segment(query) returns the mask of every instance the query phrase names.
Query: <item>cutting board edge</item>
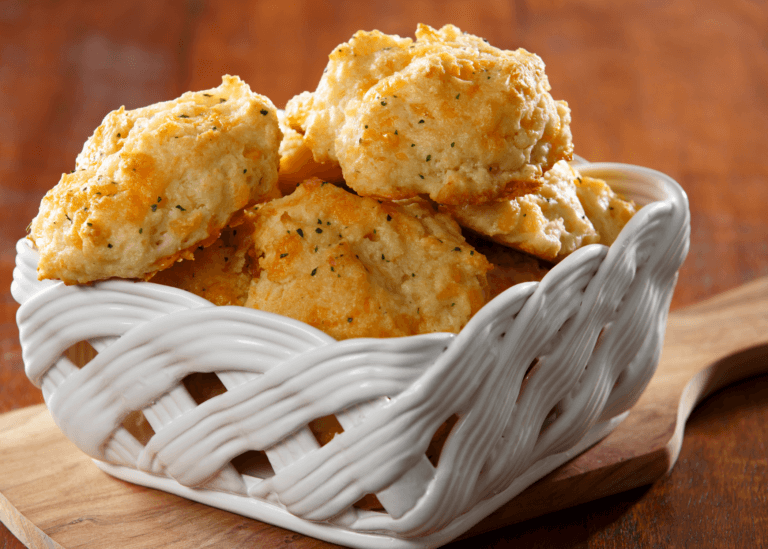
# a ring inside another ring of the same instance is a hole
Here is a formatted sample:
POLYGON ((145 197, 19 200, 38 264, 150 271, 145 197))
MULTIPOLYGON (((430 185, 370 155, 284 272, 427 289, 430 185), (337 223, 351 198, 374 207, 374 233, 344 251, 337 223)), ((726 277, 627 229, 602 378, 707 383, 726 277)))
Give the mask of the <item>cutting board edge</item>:
POLYGON ((51 538, 26 517, 0 492, 0 520, 17 539, 27 547, 31 549, 66 549, 51 538))

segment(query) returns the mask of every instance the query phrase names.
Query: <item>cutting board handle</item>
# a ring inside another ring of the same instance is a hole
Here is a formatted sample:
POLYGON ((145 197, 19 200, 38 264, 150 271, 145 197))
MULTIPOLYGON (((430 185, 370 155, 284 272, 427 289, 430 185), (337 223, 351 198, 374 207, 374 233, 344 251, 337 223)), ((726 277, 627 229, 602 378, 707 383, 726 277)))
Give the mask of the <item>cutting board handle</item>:
POLYGON ((654 377, 654 382, 672 383, 679 387, 683 375, 687 376, 687 381, 682 389, 678 406, 675 431, 667 446, 670 453, 668 470, 674 465, 681 447, 685 422, 697 404, 714 392, 732 383, 762 374, 768 373, 768 277, 763 277, 685 309, 675 312, 668 326, 658 373, 673 372, 668 375, 654 377))

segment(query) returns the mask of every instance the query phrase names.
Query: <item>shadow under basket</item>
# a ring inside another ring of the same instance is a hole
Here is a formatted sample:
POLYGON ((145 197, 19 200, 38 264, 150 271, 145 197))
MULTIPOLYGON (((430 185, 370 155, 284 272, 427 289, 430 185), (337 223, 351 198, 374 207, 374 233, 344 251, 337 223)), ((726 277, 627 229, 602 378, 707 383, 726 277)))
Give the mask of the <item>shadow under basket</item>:
POLYGON ((331 542, 360 548, 437 547, 460 535, 543 476, 606 436, 625 416, 652 377, 661 351, 671 295, 690 240, 687 196, 671 178, 652 170, 629 165, 582 163, 581 174, 602 179, 641 207, 612 246, 590 245, 576 251, 552 269, 542 281, 519 284, 502 293, 480 310, 459 334, 439 333, 393 339, 354 339, 339 341, 297 320, 241 307, 220 307, 185 291, 150 283, 112 280, 81 287, 36 279, 37 252, 25 238, 18 243, 12 295, 21 305, 17 318, 27 375, 42 391, 49 410, 62 432, 109 474, 331 542))

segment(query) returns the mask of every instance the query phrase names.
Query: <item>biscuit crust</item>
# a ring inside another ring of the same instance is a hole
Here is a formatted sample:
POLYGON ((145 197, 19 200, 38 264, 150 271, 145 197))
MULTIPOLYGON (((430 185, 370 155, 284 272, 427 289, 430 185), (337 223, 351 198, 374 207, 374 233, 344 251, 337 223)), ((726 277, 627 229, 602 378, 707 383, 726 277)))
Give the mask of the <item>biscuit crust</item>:
POLYGON ((501 50, 448 24, 439 30, 419 24, 415 41, 374 31, 356 33, 351 40, 335 49, 315 93, 304 92, 290 100, 286 108, 286 124, 302 135, 317 162, 339 162, 347 184, 360 195, 397 200, 427 194, 437 203, 453 205, 482 203, 502 198, 522 195, 538 188, 541 175, 559 160, 571 158, 573 148, 570 129, 570 110, 565 102, 553 100, 542 60, 523 49, 512 51, 501 50))
POLYGON ((404 203, 383 202, 358 196, 317 178, 303 183, 289 196, 273 201, 257 210, 254 237, 256 253, 259 258, 260 276, 252 282, 246 306, 276 313, 303 321, 338 339, 357 337, 394 337, 441 331, 457 333, 486 302, 486 271, 492 266, 464 240, 457 224, 447 216, 434 211, 427 201, 418 199, 404 203))
POLYGON ((280 158, 278 184, 280 192, 284 196, 292 193, 300 182, 315 176, 322 180, 332 182, 343 182, 343 176, 340 166, 334 162, 316 162, 310 149, 300 133, 284 124, 284 111, 278 111, 280 126, 283 136, 279 149, 280 158))
POLYGON ((634 204, 618 197, 604 181, 581 176, 577 170, 564 161, 560 161, 544 175, 544 182, 538 191, 518 198, 481 205, 442 208, 462 225, 497 242, 552 262, 559 261, 580 247, 595 243, 611 244, 635 210, 634 204))
POLYGON ((159 272, 152 278, 152 282, 182 289, 204 298, 219 306, 234 305, 243 306, 247 298, 250 284, 255 268, 252 255, 253 243, 253 225, 251 217, 247 211, 236 216, 235 220, 229 226, 222 230, 221 235, 208 247, 198 247, 193 253, 193 258, 177 262, 169 268, 159 272))
POLYGON ((592 223, 600 237, 600 243, 609 246, 615 241, 624 226, 637 211, 634 201, 624 199, 612 190, 604 180, 581 175, 574 180, 577 195, 588 218, 592 223))
POLYGON ((577 196, 575 182, 578 174, 567 162, 561 161, 545 174, 543 184, 537 192, 510 200, 505 200, 482 205, 472 205, 453 208, 443 208, 463 226, 489 237, 495 241, 549 261, 560 260, 578 248, 588 244, 599 242, 600 237, 585 212, 577 196))
POLYGON ((220 87, 200 92, 187 92, 178 99, 128 111, 122 108, 108 114, 86 143, 76 162, 76 170, 63 176, 58 184, 43 198, 38 216, 32 221, 30 236, 40 252, 39 278, 57 278, 68 284, 83 283, 114 277, 149 279, 154 273, 171 265, 179 258, 192 256, 190 251, 215 240, 232 215, 248 204, 276 194, 279 143, 281 138, 275 107, 268 98, 255 94, 237 77, 225 76, 220 87))

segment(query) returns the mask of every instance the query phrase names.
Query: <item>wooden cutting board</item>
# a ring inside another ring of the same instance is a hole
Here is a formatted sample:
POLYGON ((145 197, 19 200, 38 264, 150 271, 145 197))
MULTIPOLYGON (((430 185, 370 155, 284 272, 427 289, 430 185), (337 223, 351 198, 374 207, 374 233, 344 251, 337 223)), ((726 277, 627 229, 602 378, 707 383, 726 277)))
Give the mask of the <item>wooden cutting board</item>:
MULTIPOLYGON (((165 493, 125 483, 102 472, 59 432, 42 404, 0 415, 0 519, 29 548, 188 548, 193 541, 194 547, 271 547, 287 545, 297 549, 329 547, 333 545, 165 493)), ((657 372, 629 416, 612 434, 583 454, 548 475, 472 529, 465 537, 653 482, 673 467, 681 446, 685 422, 696 404, 718 388, 748 377, 768 373, 768 278, 764 278, 670 315, 665 342, 657 372)))

